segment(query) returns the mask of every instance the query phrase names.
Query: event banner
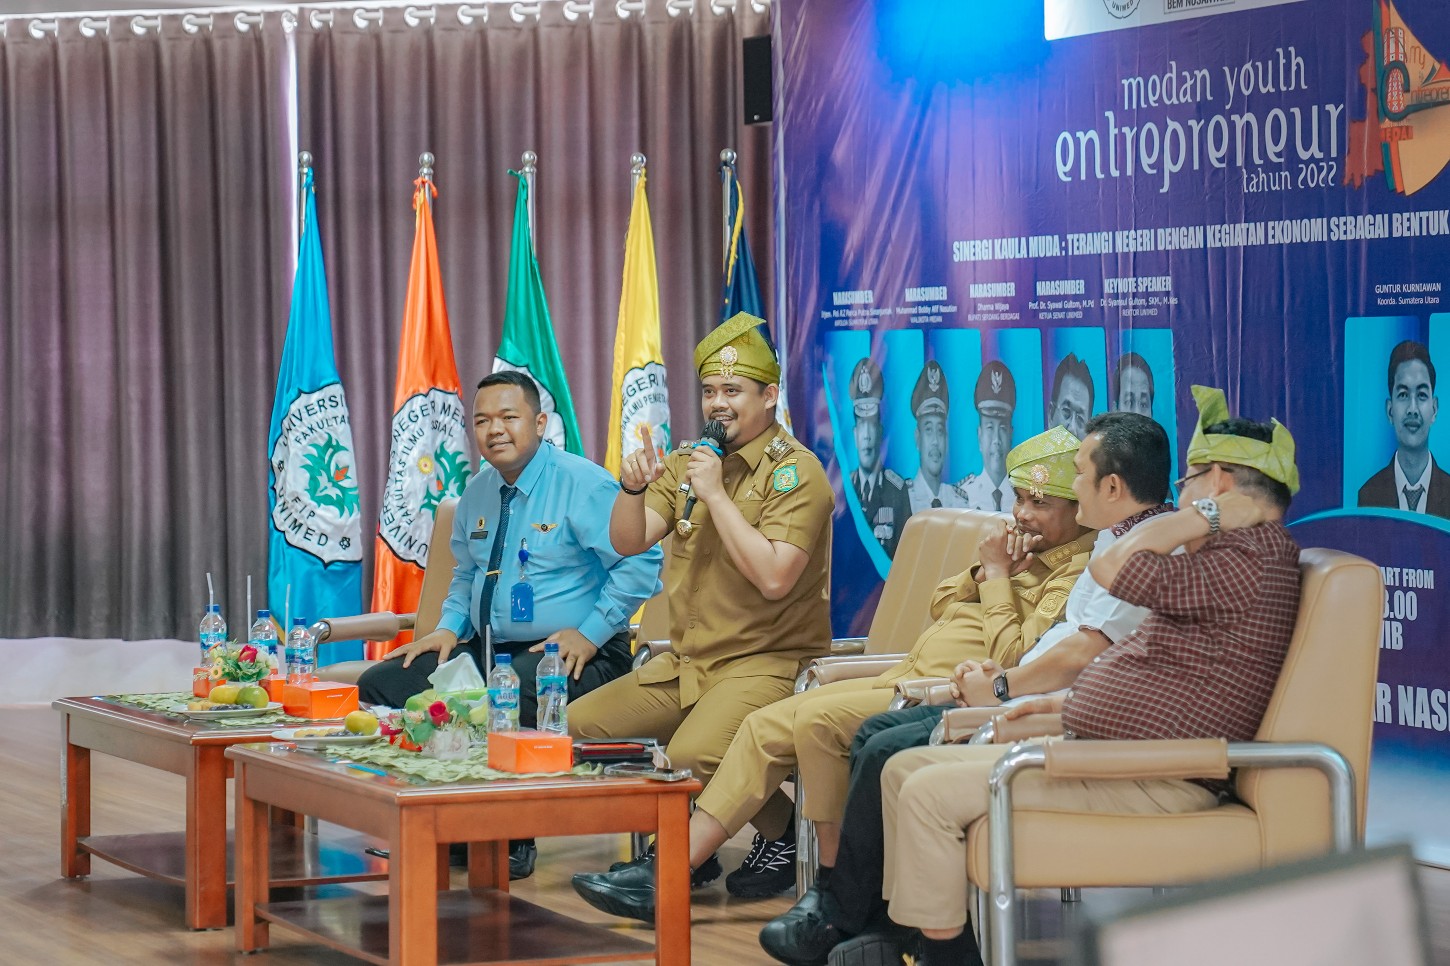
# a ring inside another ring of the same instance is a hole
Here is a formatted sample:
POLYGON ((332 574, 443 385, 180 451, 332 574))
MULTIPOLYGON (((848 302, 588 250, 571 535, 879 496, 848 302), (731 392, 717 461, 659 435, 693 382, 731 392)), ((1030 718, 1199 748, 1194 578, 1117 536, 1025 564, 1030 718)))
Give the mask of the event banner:
POLYGON ((838 490, 832 609, 837 634, 864 633, 909 515, 935 505, 1010 510, 1003 458, 1012 446, 1054 424, 1080 435, 1091 416, 1118 408, 1147 414, 1167 428, 1179 462, 1195 421, 1191 384, 1223 387, 1236 414, 1282 420, 1296 434, 1303 485, 1289 514, 1299 544, 1347 549, 1379 564, 1385 584, 1370 820, 1372 838, 1414 835, 1420 856, 1450 865, 1450 839, 1430 802, 1450 792, 1450 566, 1450 475, 1450 418, 1439 422, 1437 371, 1450 357, 1450 20, 1443 0, 1048 0, 1036 3, 935 3, 928 0, 780 0, 778 10, 777 138, 784 217, 784 303, 789 364, 800 436, 821 456, 838 490))

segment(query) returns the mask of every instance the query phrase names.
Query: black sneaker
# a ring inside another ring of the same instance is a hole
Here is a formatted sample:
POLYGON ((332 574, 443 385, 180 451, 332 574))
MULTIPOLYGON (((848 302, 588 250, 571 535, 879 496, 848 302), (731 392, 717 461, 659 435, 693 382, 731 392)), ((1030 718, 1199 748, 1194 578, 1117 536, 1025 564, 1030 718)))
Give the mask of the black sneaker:
POLYGON ((739 868, 726 877, 726 888, 730 895, 741 898, 762 898, 774 896, 794 888, 796 883, 795 869, 796 847, 793 835, 789 840, 766 841, 761 833, 756 833, 751 850, 739 868))
MULTIPOLYGON (((713 854, 697 869, 692 870, 691 883, 692 889, 702 888, 719 878, 724 873, 717 854, 713 854)), ((631 860, 612 863, 609 869, 610 873, 641 865, 652 863, 655 855, 655 846, 652 842, 645 853, 631 860)))

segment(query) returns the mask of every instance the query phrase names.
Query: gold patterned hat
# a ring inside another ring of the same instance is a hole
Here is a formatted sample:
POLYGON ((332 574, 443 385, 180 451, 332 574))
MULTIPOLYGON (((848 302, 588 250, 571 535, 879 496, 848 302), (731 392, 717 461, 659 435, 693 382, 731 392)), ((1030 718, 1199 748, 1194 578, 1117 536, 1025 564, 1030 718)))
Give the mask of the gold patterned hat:
POLYGON ((1006 466, 1009 480, 1013 487, 1025 489, 1036 498, 1045 495, 1077 500, 1071 487, 1077 471, 1073 460, 1081 442, 1071 433, 1059 425, 1025 441, 1011 450, 1006 456, 1006 466))
POLYGON ((741 311, 714 329, 697 345, 694 355, 695 365, 700 378, 719 374, 727 379, 742 376, 768 385, 780 383, 780 368, 774 352, 756 327, 765 324, 764 320, 741 311))
POLYGON ((1295 442, 1289 430, 1275 419, 1271 420, 1273 428, 1272 442, 1268 442, 1241 436, 1205 433, 1205 427, 1231 419, 1225 395, 1221 389, 1194 385, 1192 392, 1199 409, 1198 423, 1187 450, 1186 461, 1189 466, 1214 462, 1248 466, 1285 485, 1293 496, 1300 490, 1300 482, 1295 457, 1295 442))

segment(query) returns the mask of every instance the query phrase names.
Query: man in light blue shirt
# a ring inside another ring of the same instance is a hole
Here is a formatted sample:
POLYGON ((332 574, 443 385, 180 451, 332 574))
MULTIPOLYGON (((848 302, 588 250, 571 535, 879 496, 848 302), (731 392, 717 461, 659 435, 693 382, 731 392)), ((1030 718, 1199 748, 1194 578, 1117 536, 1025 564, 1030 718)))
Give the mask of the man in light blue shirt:
POLYGON ((474 433, 484 464, 466 488, 457 508, 451 543, 457 565, 436 631, 394 651, 359 678, 362 701, 399 707, 408 697, 429 687, 427 676, 459 646, 474 657, 483 672, 484 613, 496 653, 509 653, 521 680, 520 723, 533 727, 536 714, 535 673, 547 642, 557 642, 569 673, 571 700, 631 670, 628 623, 641 604, 660 590, 661 550, 624 558, 614 551, 609 535, 610 514, 619 488, 616 480, 597 464, 542 443, 545 425, 537 386, 527 374, 503 370, 482 379, 474 400, 474 433), (531 590, 532 608, 520 606, 531 590))

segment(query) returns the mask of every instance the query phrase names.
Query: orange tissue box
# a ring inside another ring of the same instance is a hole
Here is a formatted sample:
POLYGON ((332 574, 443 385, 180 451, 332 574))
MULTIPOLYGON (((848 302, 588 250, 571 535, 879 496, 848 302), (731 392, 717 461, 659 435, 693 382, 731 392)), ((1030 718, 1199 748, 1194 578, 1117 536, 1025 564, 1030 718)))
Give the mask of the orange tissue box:
POLYGON ((570 736, 531 730, 514 732, 489 733, 487 740, 488 764, 490 768, 517 773, 567 772, 573 767, 573 745, 570 736))
POLYGON ((284 684, 281 697, 284 711, 289 715, 311 719, 330 719, 343 717, 359 708, 357 685, 313 680, 305 685, 284 684))

